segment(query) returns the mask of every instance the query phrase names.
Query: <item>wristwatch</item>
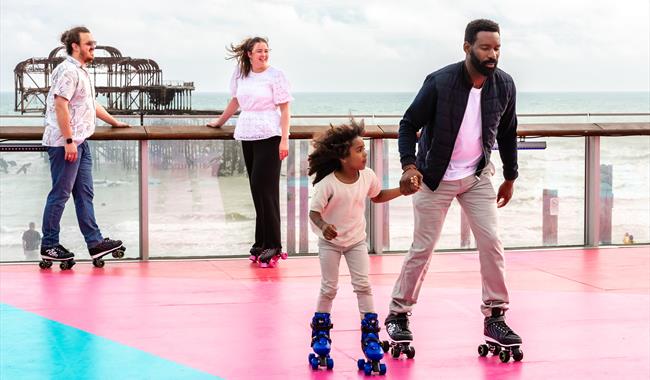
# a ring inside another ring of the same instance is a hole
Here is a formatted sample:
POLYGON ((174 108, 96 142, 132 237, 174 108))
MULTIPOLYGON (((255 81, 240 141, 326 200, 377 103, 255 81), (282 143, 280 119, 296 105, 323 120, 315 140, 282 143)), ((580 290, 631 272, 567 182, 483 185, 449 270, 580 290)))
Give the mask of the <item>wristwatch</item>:
POLYGON ((65 140, 66 144, 71 144, 73 143, 73 139, 72 138, 68 138, 65 140))

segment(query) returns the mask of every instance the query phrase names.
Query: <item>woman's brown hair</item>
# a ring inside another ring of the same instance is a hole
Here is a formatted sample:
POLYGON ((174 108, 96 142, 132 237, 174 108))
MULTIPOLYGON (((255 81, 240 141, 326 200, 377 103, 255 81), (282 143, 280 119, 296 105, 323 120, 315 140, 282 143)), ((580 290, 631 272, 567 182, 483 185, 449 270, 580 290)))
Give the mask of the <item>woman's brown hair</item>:
POLYGON ((248 53, 252 51, 256 43, 265 43, 268 47, 268 40, 262 37, 254 37, 243 40, 239 45, 231 44, 230 47, 226 49, 229 53, 228 59, 236 59, 238 63, 239 70, 241 78, 244 78, 248 76, 252 69, 252 65, 248 53))

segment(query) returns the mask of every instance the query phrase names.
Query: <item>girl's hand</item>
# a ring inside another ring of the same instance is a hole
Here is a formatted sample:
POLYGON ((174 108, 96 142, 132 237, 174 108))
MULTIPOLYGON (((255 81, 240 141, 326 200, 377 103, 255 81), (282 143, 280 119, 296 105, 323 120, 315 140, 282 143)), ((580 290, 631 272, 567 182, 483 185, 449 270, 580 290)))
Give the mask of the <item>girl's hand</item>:
POLYGON ((410 195, 416 193, 420 189, 422 182, 422 175, 417 169, 414 164, 413 166, 407 168, 403 173, 399 183, 400 187, 400 193, 403 195, 410 195))
POLYGON ((327 223, 323 225, 321 229, 323 233, 323 237, 327 240, 331 240, 337 236, 336 226, 327 223))
POLYGON ((411 177, 410 180, 411 189, 415 190, 416 192, 419 190, 421 185, 420 181, 421 179, 417 176, 415 175, 411 177))
POLYGON ((280 143, 279 146, 279 156, 280 160, 282 160, 288 156, 288 140, 283 138, 280 143))

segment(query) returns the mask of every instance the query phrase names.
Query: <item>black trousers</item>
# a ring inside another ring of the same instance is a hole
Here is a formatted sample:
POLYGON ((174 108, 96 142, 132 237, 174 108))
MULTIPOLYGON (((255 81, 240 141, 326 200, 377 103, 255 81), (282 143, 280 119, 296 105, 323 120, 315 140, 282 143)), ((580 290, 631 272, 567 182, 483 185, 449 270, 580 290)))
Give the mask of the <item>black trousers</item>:
POLYGON ((279 182, 281 167, 281 161, 279 157, 279 145, 281 137, 275 136, 264 140, 242 141, 242 148, 252 196, 256 212, 255 242, 252 247, 266 248, 282 248, 281 235, 279 193, 279 182))

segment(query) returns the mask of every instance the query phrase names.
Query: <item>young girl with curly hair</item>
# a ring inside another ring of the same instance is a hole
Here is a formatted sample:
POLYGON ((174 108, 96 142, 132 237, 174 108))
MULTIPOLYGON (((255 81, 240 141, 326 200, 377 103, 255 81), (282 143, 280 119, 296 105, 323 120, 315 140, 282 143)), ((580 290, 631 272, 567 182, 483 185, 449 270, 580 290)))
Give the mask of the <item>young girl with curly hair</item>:
POLYGON ((328 332, 332 327, 330 313, 338 288, 339 265, 341 257, 345 257, 350 272, 352 285, 356 294, 361 318, 361 346, 368 360, 359 359, 359 369, 367 372, 372 371, 385 373, 386 367, 378 362, 384 355, 378 336, 380 330, 373 302, 372 292, 368 277, 369 258, 366 243, 366 228, 365 211, 366 199, 370 198, 375 203, 386 202, 400 196, 400 188, 382 190, 380 182, 372 169, 366 167, 367 154, 362 136, 364 132, 363 122, 356 124, 353 119, 351 124, 332 128, 313 140, 314 151, 309 155, 309 175, 315 175, 313 180, 314 190, 310 206, 310 218, 314 232, 319 236, 319 255, 322 279, 316 311, 312 320, 312 346, 316 354, 310 354, 310 364, 314 370, 320 366, 333 367, 333 362, 329 355, 332 343, 328 332))

